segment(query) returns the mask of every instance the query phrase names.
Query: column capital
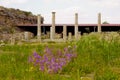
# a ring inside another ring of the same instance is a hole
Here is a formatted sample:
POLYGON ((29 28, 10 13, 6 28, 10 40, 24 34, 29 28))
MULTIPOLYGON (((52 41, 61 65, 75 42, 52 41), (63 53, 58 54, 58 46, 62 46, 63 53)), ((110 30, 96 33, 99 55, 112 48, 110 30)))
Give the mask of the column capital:
POLYGON ((99 15, 101 15, 100 11, 98 14, 99 15))
POLYGON ((38 18, 40 16, 41 18, 41 14, 37 14, 38 18))
POLYGON ((40 15, 42 14, 38 14, 36 15, 40 15))
POLYGON ((78 13, 75 13, 75 15, 78 15, 78 13))
POLYGON ((52 14, 55 14, 57 12, 52 12, 52 14))

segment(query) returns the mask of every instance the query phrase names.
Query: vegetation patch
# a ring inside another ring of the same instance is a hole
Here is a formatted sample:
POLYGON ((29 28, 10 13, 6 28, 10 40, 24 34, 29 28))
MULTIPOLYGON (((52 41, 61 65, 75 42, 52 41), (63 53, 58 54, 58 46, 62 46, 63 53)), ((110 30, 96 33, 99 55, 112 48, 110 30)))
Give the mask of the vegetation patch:
POLYGON ((56 43, 48 43, 34 44, 14 45, 9 45, 1 46, 0 49, 0 80, 48 80, 82 80, 109 80, 119 80, 120 78, 120 52, 120 41, 119 37, 114 37, 114 35, 110 38, 104 36, 100 34, 92 34, 88 35, 82 36, 80 40, 76 42, 56 43))

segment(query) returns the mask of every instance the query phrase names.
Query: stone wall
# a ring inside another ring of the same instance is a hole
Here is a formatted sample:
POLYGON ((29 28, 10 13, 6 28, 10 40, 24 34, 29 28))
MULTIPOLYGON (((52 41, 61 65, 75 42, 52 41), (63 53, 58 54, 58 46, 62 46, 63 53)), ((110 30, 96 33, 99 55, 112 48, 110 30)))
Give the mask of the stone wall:
POLYGON ((16 41, 25 41, 26 39, 29 40, 33 38, 34 37, 33 33, 29 32, 19 32, 21 33, 8 34, 0 34, 0 40, 4 41, 5 42, 10 42, 12 38, 13 39, 16 41), (26 35, 26 33, 27 33, 27 34, 26 35), (27 37, 26 38, 26 36, 27 36, 27 37))

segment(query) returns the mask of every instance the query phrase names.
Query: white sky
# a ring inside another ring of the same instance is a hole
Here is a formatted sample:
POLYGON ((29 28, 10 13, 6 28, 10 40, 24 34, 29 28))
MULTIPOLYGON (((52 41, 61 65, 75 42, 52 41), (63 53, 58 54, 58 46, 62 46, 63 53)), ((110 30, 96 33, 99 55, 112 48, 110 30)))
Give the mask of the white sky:
POLYGON ((41 14, 44 18, 44 23, 51 23, 51 12, 54 11, 56 12, 56 23, 74 23, 74 14, 77 13, 79 14, 79 24, 86 23, 97 23, 97 15, 100 11, 102 15, 102 22, 106 21, 110 23, 120 23, 120 0, 0 0, 0 5, 6 7, 10 8, 14 8, 23 10, 32 12, 34 14, 41 14))

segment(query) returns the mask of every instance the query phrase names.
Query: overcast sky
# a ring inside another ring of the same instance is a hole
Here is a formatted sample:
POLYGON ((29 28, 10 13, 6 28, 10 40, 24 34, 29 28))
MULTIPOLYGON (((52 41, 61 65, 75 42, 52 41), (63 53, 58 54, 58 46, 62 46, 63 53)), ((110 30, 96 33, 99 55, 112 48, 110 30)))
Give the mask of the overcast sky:
POLYGON ((33 14, 38 15, 36 14, 41 14, 44 18, 44 23, 51 23, 51 12, 55 11, 56 13, 56 23, 74 23, 74 14, 77 13, 78 13, 79 17, 79 24, 86 23, 97 23, 97 14, 100 12, 102 16, 102 22, 106 21, 110 23, 120 23, 120 0, 0 0, 0 5, 6 7, 19 9, 32 12, 33 14))

